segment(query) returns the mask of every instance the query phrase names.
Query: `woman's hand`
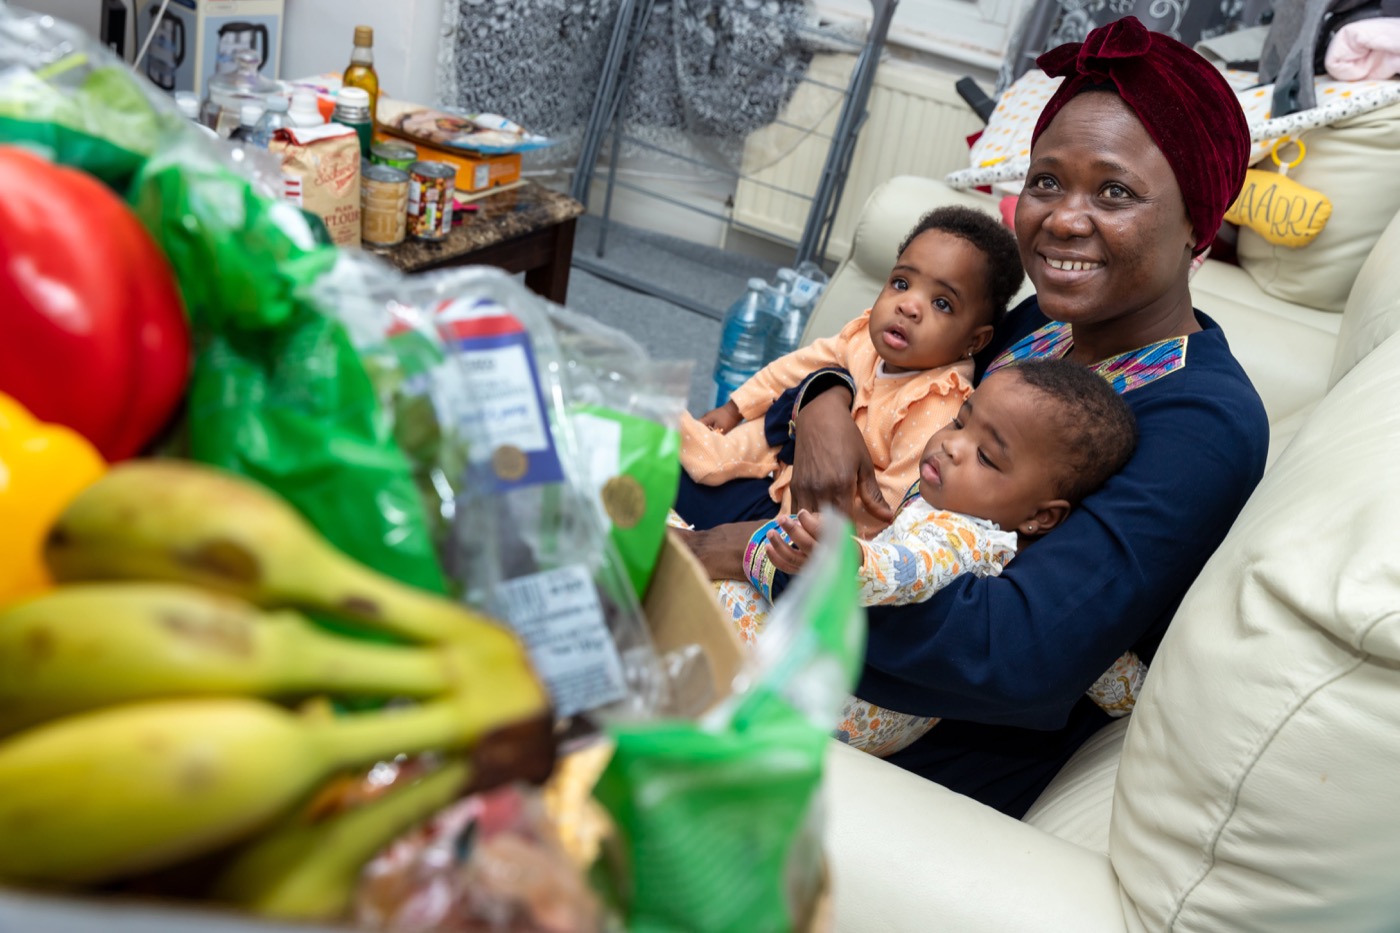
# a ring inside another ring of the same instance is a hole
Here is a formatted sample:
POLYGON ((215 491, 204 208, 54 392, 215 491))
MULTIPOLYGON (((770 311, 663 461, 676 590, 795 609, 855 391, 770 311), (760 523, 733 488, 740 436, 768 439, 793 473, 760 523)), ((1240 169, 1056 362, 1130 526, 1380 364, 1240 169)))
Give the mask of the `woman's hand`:
POLYGON ((727 433, 742 422, 743 418, 735 402, 730 400, 723 406, 714 409, 699 418, 699 422, 711 430, 721 434, 727 433))
POLYGON ((789 574, 797 574, 812 553, 821 537, 823 521, 820 513, 810 512, 804 509, 798 512, 795 518, 788 516, 778 516, 777 521, 792 543, 788 543, 775 531, 770 531, 767 536, 767 556, 777 569, 789 574))
POLYGON ((884 500, 870 455, 863 438, 850 413, 852 395, 848 389, 833 387, 802 406, 798 414, 792 479, 790 484, 793 510, 816 510, 827 504, 851 512, 859 501, 871 516, 887 523, 893 519, 893 510, 884 500))
POLYGON ((754 521, 719 525, 707 530, 681 531, 680 535, 683 542, 696 556, 712 580, 734 579, 739 580, 747 579, 743 564, 744 552, 751 537, 765 522, 754 521))

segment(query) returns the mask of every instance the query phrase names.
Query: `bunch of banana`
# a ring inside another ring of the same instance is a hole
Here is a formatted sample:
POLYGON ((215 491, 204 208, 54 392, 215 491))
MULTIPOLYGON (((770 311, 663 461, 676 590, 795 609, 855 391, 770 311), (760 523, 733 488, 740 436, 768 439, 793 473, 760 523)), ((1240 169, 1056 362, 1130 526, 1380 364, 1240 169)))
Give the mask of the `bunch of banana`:
POLYGON ((289 507, 258 486, 206 467, 176 461, 132 461, 115 468, 82 493, 57 520, 46 543, 46 559, 59 588, 0 613, 0 879, 63 884, 94 883, 150 871, 242 843, 244 848, 215 887, 224 897, 284 916, 332 916, 344 907, 355 869, 390 837, 464 789, 516 778, 542 780, 552 765, 553 746, 547 696, 513 634, 462 606, 394 582, 335 551, 289 507), (366 809, 311 828, 288 823, 297 806, 337 772, 398 755, 432 751, 454 755, 442 770, 366 809), (342 716, 306 715, 291 704, 323 696, 415 699, 411 704, 342 716), (302 611, 340 619, 394 637, 395 643, 368 642, 332 633, 304 618, 302 611))

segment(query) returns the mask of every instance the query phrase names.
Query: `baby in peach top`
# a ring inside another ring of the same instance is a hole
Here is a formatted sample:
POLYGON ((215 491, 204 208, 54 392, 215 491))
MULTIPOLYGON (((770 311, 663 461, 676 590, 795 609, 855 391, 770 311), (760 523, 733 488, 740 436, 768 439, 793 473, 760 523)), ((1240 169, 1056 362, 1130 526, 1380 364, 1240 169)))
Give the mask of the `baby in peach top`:
MULTIPOLYGON (((987 344, 1024 276, 1013 234, 990 216, 964 207, 942 207, 924 216, 901 245, 898 258, 874 306, 845 326, 837 337, 819 340, 771 363, 734 392, 727 404, 698 418, 682 416, 681 463, 692 481, 714 487, 734 479, 772 477, 769 496, 789 513, 791 465, 779 461, 764 432, 764 416, 774 402, 811 372, 831 366, 847 370, 853 378, 853 417, 867 444, 886 502, 897 503, 916 477, 924 442, 952 418, 972 390, 972 356, 987 344)), ((854 519, 859 535, 872 536, 886 525, 856 505, 854 519)))

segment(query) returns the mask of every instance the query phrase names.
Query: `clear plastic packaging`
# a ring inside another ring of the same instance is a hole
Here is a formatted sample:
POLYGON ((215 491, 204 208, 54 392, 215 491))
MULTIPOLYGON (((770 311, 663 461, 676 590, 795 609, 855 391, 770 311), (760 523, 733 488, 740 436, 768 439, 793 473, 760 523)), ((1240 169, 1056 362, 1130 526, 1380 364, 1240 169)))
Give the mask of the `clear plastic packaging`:
MULTIPOLYGON (((593 734, 602 720, 652 717, 670 709, 668 671, 654 649, 629 576, 599 517, 573 428, 574 398, 625 400, 643 389, 623 387, 625 348, 606 365, 600 352, 592 358, 619 378, 598 383, 596 369, 560 349, 548 304, 498 269, 474 268, 406 278, 364 257, 346 254, 316 288, 323 306, 336 309, 375 379, 384 409, 392 413, 396 437, 414 465, 420 493, 437 506, 436 536, 447 572, 466 600, 511 623, 528 646, 538 673, 549 686, 563 728, 578 738, 593 734), (576 384, 594 386, 581 394, 576 384)), ((576 321, 570 345, 581 347, 590 328, 576 321)), ((635 411, 648 406, 633 398, 635 411)))
POLYGON ((366 928, 407 933, 594 933, 604 930, 605 912, 578 867, 572 862, 556 838, 538 790, 515 787, 467 798, 438 813, 426 826, 399 839, 366 867, 356 897, 355 921, 366 928))
POLYGON ((580 470, 603 525, 618 550, 639 600, 644 597, 664 539, 668 507, 674 501, 679 480, 679 417, 685 408, 692 362, 652 360, 641 345, 622 332, 560 306, 548 305, 551 322, 558 340, 571 391, 569 402, 575 435, 581 456, 580 470))

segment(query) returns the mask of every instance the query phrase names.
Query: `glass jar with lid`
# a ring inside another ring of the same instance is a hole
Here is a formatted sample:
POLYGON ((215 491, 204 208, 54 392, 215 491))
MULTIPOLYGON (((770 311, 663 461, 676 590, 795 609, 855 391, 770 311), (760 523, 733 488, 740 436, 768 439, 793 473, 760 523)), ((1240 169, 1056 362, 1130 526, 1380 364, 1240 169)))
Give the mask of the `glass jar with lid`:
POLYGON ((254 49, 242 49, 234 55, 234 71, 212 76, 208 83, 208 96, 201 111, 201 120, 225 138, 238 126, 241 110, 244 105, 253 104, 263 107, 268 96, 280 92, 280 84, 260 74, 261 55, 254 49))

